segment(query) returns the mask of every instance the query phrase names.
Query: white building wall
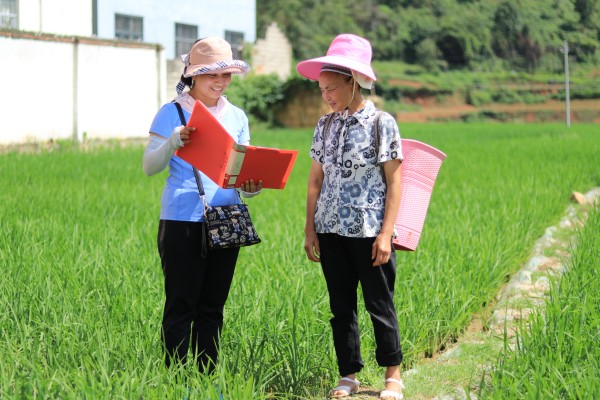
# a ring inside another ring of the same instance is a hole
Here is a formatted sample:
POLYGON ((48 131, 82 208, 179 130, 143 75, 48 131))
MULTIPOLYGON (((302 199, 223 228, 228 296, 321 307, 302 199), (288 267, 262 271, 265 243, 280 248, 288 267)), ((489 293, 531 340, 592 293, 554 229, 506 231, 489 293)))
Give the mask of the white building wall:
POLYGON ((125 46, 121 43, 113 41, 31 34, 0 35, 0 53, 4 56, 0 66, 0 107, 2 119, 0 126, 0 144, 5 144, 62 139, 122 138, 147 137, 152 120, 156 112, 165 101, 166 61, 162 50, 156 45, 143 45, 125 46))
POLYGON ((18 4, 19 20, 19 30, 49 33, 63 35, 71 35, 88 36, 92 35, 92 0, 19 0, 18 4))
POLYGON ((198 26, 198 37, 214 36, 225 37, 225 31, 229 30, 244 33, 245 42, 253 43, 256 38, 256 0, 221 0, 217 1, 195 0, 190 1, 178 0, 169 1, 159 0, 146 0, 142 2, 138 0, 98 0, 98 37, 105 38, 114 38, 115 28, 115 13, 143 17, 143 37, 145 42, 159 43, 164 47, 167 60, 180 56, 175 54, 175 24, 179 23, 198 26))
MULTIPOLYGON (((198 37, 214 36, 225 37, 226 30, 244 33, 244 42, 253 43, 256 39, 256 0, 224 0, 209 2, 205 0, 97 0, 97 39, 90 38, 93 33, 93 0, 19 0, 19 33, 0 32, 0 110, 4 110, 0 127, 0 144, 63 139, 146 137, 153 117, 161 105, 172 98, 173 87, 167 88, 167 59, 175 59, 175 23, 198 25, 198 37), (115 13, 143 17, 144 44, 102 40, 114 38, 115 13)), ((176 72, 180 70, 183 65, 173 62, 176 72)))
POLYGON ((0 110, 2 110, 2 123, 0 127, 0 143, 10 143, 26 141, 71 138, 73 131, 73 92, 72 88, 73 76, 73 47, 70 43, 32 40, 18 40, 0 37, 0 47, 4 56, 0 66, 0 86, 4 95, 0 95, 0 110))
POLYGON ((119 138, 144 137, 148 135, 150 125, 156 112, 165 100, 164 82, 166 78, 164 68, 165 62, 162 52, 145 48, 127 48, 112 46, 80 45, 78 49, 78 110, 78 133, 80 137, 95 138, 119 138))

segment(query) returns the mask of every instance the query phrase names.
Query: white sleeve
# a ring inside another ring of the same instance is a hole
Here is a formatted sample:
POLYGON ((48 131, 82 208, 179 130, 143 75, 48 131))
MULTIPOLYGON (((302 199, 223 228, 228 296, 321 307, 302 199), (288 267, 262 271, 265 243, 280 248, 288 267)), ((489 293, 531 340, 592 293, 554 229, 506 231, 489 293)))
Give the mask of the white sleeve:
POLYGON ((240 188, 237 189, 241 196, 241 197, 246 198, 251 198, 259 194, 260 194, 262 189, 258 191, 254 192, 247 192, 243 190, 240 188))
POLYGON ((165 139, 156 135, 151 135, 145 151, 143 155, 143 169, 146 175, 150 176, 160 172, 165 169, 169 162, 175 151, 183 146, 180 136, 180 130, 184 127, 180 126, 175 128, 169 138, 165 139))

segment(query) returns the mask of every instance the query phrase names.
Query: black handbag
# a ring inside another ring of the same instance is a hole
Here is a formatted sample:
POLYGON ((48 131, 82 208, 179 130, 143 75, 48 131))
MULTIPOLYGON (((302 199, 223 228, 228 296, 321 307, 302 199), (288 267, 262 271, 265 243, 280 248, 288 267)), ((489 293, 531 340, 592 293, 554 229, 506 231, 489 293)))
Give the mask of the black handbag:
POLYGON ((261 241, 255 229, 249 213, 248 206, 244 203, 219 206, 210 206, 205 199, 205 194, 200 175, 197 169, 193 167, 194 173, 198 187, 200 196, 204 206, 204 219, 205 225, 203 243, 208 244, 209 249, 223 249, 235 247, 248 246, 260 243, 261 241))
MULTIPOLYGON (((261 242, 252 222, 247 205, 244 203, 219 206, 211 206, 206 202, 204 189, 198 169, 192 166, 198 189, 199 195, 203 203, 205 228, 202 233, 203 237, 203 254, 206 254, 206 244, 211 249, 225 249, 229 248, 254 245, 261 242)), ((180 103, 174 102, 178 111, 182 125, 187 125, 180 103)))

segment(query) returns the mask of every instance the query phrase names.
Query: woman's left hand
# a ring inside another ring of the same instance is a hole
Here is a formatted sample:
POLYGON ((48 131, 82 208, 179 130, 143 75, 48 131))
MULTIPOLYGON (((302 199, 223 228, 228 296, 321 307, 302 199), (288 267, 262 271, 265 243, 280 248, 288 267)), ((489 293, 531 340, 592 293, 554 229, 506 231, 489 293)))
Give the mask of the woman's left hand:
POLYGON ((380 233, 377 237, 375 241, 372 246, 372 254, 373 266, 379 266, 388 262, 391 254, 391 236, 386 234, 380 233))
POLYGON ((263 189, 262 188, 262 180, 258 180, 258 183, 255 184, 254 180, 250 179, 242 184, 240 188, 245 192, 249 193, 253 193, 258 192, 263 189))

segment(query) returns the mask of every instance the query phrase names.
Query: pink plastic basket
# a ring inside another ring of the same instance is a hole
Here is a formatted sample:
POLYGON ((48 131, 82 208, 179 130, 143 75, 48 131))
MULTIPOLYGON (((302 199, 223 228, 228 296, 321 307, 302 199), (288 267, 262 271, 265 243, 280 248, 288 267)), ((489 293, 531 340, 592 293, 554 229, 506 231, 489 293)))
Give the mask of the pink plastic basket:
POLYGON ((433 147, 419 141, 408 139, 402 139, 402 148, 404 159, 402 164, 401 181, 401 197, 399 209, 395 222, 397 237, 393 239, 394 247, 399 250, 413 251, 417 248, 420 238, 435 181, 443 160, 447 157, 444 153, 433 147))

